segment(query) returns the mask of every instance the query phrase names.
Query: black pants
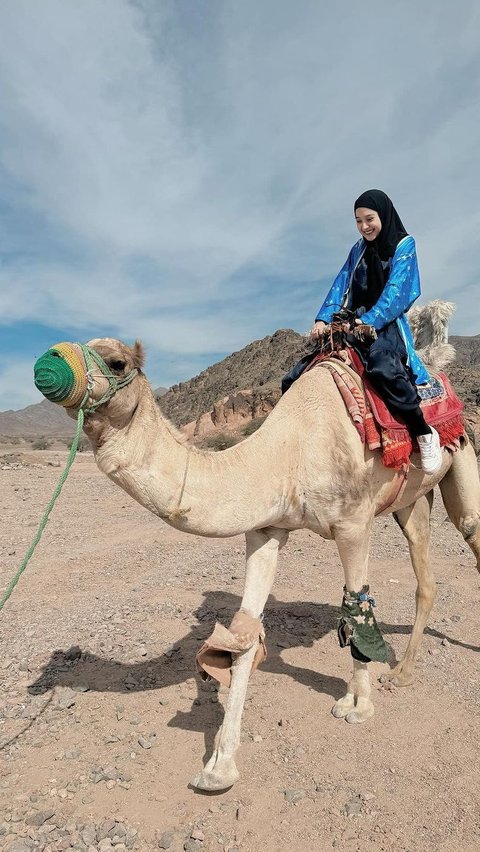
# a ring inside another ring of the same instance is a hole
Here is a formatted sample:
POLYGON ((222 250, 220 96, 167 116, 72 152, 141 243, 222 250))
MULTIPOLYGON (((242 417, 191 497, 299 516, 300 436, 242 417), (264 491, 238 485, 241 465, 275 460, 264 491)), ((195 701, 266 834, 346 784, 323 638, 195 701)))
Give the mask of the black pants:
POLYGON ((310 353, 295 364, 293 368, 283 377, 281 384, 282 395, 289 389, 296 379, 298 379, 304 371, 313 357, 313 353, 310 353))
POLYGON ((395 322, 388 325, 377 333, 377 338, 368 348, 360 347, 355 347, 364 365, 366 375, 372 385, 379 394, 389 409, 397 411, 407 411, 418 408, 420 401, 416 388, 414 376, 407 362, 407 351, 399 330, 395 322))
POLYGON ((377 338, 368 349, 356 348, 365 366, 365 373, 372 385, 384 401, 386 406, 397 418, 404 421, 410 433, 414 437, 432 432, 425 420, 420 407, 420 398, 417 391, 414 376, 409 366, 406 347, 397 325, 394 321, 377 333, 377 338))

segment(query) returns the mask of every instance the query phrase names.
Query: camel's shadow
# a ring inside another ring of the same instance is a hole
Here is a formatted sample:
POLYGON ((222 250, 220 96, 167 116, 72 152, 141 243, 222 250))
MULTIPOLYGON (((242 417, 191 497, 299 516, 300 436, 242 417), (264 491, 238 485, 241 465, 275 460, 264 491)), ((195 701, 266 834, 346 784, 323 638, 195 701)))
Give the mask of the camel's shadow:
MULTIPOLYGON (((185 635, 168 648, 161 656, 132 664, 102 657, 77 647, 54 651, 37 680, 29 686, 29 693, 39 695, 60 686, 99 692, 125 693, 164 689, 183 683, 195 674, 195 656, 203 642, 212 631, 216 620, 228 625, 240 605, 240 596, 223 592, 205 592, 203 602, 194 612, 197 621, 185 635)), ((336 700, 345 693, 345 683, 342 679, 286 663, 281 656, 281 651, 298 646, 311 647, 314 642, 336 628, 339 609, 328 604, 303 602, 283 603, 270 596, 265 609, 264 621, 267 635, 268 656, 261 669, 275 675, 285 674, 312 689, 330 695, 336 700)), ((178 708, 167 725, 189 731, 200 731, 204 734, 206 754, 211 753, 215 734, 222 722, 223 706, 216 698, 217 684, 205 683, 197 676, 198 695, 192 699, 187 713, 178 708)))
MULTIPOLYGON (((195 670, 195 656, 201 644, 211 632, 217 619, 227 626, 240 605, 240 597, 223 592, 205 592, 203 604, 194 612, 197 622, 188 633, 176 642, 162 656, 137 663, 129 664, 113 659, 103 658, 79 648, 54 651, 39 677, 28 689, 31 694, 43 694, 56 686, 77 687, 98 692, 126 693, 162 689, 183 683, 193 675, 195 670)), ((310 647, 328 633, 336 630, 340 609, 326 603, 300 602, 282 602, 270 595, 265 609, 264 622, 267 636, 268 656, 261 669, 273 675, 286 675, 308 688, 330 696, 335 700, 345 694, 345 681, 337 677, 286 662, 281 655, 282 650, 297 647, 310 647)), ((167 725, 187 730, 204 732, 208 752, 213 742, 213 737, 221 721, 223 710, 215 698, 216 687, 197 678, 198 696, 187 713, 179 710, 167 725)), ((412 625, 379 624, 383 632, 389 634, 410 634, 412 625)), ((449 643, 473 650, 478 649, 474 646, 449 638, 449 643)), ((427 628, 425 633, 440 639, 445 638, 441 632, 427 628)), ((391 648, 391 662, 397 662, 391 648)))
MULTIPOLYGON (((28 687, 31 694, 42 694, 56 686, 74 687, 81 685, 92 691, 125 693, 165 688, 182 683, 195 673, 195 656, 202 643, 212 631, 216 620, 228 625, 240 605, 240 596, 223 592, 206 592, 201 606, 193 612, 198 622, 180 639, 171 645, 165 653, 156 658, 129 664, 116 660, 101 657, 76 647, 65 650, 56 650, 36 681, 28 687)), ((267 635, 268 656, 261 669, 272 674, 287 674, 299 682, 335 698, 343 694, 345 685, 343 680, 286 663, 281 656, 281 651, 295 647, 311 647, 314 642, 336 628, 340 609, 325 603, 297 602, 280 602, 270 595, 265 609, 264 622, 267 635)))

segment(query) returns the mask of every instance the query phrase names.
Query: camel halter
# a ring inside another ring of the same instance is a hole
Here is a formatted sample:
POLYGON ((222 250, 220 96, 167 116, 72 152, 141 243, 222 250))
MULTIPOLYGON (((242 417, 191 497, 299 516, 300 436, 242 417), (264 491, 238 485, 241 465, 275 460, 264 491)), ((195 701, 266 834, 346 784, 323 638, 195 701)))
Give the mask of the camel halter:
POLYGON ((118 390, 129 384, 139 372, 136 367, 121 379, 111 373, 106 363, 94 349, 83 344, 58 343, 50 349, 36 361, 34 368, 34 377, 35 385, 46 398, 66 408, 78 408, 76 432, 71 445, 67 462, 44 513, 32 542, 19 568, 0 599, 0 612, 12 593, 35 550, 45 528, 51 511, 60 493, 76 454, 85 417, 110 400, 118 390), (99 400, 89 402, 95 376, 93 372, 94 364, 100 369, 101 375, 108 379, 108 388, 99 400))
POLYGON ((111 372, 102 357, 92 348, 84 344, 63 342, 55 345, 37 360, 34 367, 34 379, 37 389, 48 399, 67 408, 77 408, 85 415, 92 414, 96 409, 110 400, 118 390, 129 384, 139 372, 136 367, 124 377, 120 379, 111 372), (107 379, 109 384, 107 390, 100 399, 89 403, 90 393, 93 387, 95 376, 93 372, 94 364, 100 369, 101 375, 107 379))

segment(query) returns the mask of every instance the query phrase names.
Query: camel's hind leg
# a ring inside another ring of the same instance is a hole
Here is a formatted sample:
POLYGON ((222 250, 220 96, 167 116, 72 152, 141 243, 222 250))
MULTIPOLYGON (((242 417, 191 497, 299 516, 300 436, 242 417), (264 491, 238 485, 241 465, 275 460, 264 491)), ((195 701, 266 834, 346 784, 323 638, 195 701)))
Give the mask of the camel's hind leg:
POLYGON ((412 563, 417 580, 416 599, 416 615, 413 628, 404 657, 390 672, 381 677, 382 682, 390 681, 397 686, 407 686, 413 682, 413 673, 416 657, 425 626, 435 598, 436 586, 429 562, 430 516, 433 499, 433 491, 418 499, 415 503, 393 514, 395 518, 407 539, 412 563))
POLYGON ((480 482, 477 461, 473 447, 469 443, 454 453, 450 469, 439 484, 444 504, 450 519, 461 533, 473 552, 476 559, 477 569, 480 573, 480 482))
MULTIPOLYGON (((235 762, 234 756, 240 742, 241 722, 251 667, 257 646, 257 642, 251 649, 237 656, 232 665, 232 679, 225 710, 224 721, 217 735, 213 753, 203 770, 192 782, 193 786, 206 790, 221 790, 229 787, 240 777, 235 762)), ((247 551, 246 580, 241 608, 257 619, 262 613, 273 583, 279 550, 286 543, 288 536, 287 531, 274 528, 268 528, 246 533, 247 551)))
MULTIPOLYGON (((336 526, 334 533, 335 539, 344 571, 346 589, 351 592, 359 592, 367 582, 369 550, 372 519, 368 520, 368 511, 358 521, 350 519, 336 526)), ((374 707, 370 697, 371 692, 370 679, 367 663, 353 659, 353 675, 347 687, 346 695, 337 701, 332 709, 332 714, 337 718, 345 718, 348 723, 360 723, 374 715, 374 707)))

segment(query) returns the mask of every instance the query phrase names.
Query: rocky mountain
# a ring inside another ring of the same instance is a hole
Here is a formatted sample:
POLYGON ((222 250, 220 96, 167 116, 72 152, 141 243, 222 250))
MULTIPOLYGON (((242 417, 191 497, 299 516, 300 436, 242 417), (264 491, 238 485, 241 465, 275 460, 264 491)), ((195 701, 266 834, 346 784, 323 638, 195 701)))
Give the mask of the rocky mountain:
POLYGON ((480 334, 473 336, 450 336, 449 341, 454 347, 456 352, 455 366, 467 367, 471 366, 476 368, 480 366, 480 334))
MULTIPOLYGON (((189 381, 173 386, 159 402, 161 408, 173 422, 184 427, 190 437, 199 440, 221 431, 238 431, 250 420, 264 417, 274 407, 280 395, 280 384, 282 376, 308 351, 309 344, 304 337, 291 330, 279 330, 272 335, 253 342, 239 352, 234 353, 201 373, 189 381)), ((457 359, 447 371, 459 395, 465 403, 467 420, 480 440, 480 335, 471 337, 457 336, 449 338, 457 352, 457 359)))
POLYGON ((253 389, 257 392, 263 393, 271 391, 273 387, 279 388, 281 377, 309 350, 309 344, 303 336, 290 329, 282 329, 262 339, 254 341, 239 351, 235 352, 188 381, 172 386, 166 394, 158 401, 161 409, 176 425, 181 426, 191 422, 205 412, 209 412, 216 402, 227 396, 233 396, 243 389, 253 389))

